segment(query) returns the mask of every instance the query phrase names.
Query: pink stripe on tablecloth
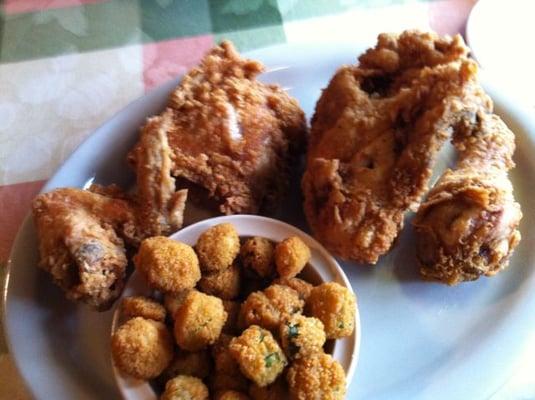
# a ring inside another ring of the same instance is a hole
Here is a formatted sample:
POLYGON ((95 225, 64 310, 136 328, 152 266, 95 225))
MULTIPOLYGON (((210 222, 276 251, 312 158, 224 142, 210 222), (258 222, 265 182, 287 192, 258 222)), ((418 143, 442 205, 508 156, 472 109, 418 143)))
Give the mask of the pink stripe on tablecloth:
POLYGON ((171 79, 188 71, 192 66, 196 65, 208 49, 212 47, 214 43, 214 39, 212 35, 204 35, 200 36, 157 42, 143 45, 143 75, 145 91, 149 90, 171 79))
POLYGON ((45 181, 36 181, 10 185, 0 186, 0 262, 7 261, 10 250, 16 234, 25 216, 30 210, 31 201, 40 190, 45 181))
POLYGON ((429 23, 432 29, 441 34, 449 34, 451 35, 459 33, 464 36, 465 32, 466 22, 472 8, 478 0, 441 0, 439 1, 431 1, 429 4, 429 8, 428 12, 429 16, 429 23))
POLYGON ((44 10, 79 6, 84 4, 88 4, 108 1, 110 0, 4 0, 3 5, 4 12, 8 14, 31 12, 40 11, 44 10))

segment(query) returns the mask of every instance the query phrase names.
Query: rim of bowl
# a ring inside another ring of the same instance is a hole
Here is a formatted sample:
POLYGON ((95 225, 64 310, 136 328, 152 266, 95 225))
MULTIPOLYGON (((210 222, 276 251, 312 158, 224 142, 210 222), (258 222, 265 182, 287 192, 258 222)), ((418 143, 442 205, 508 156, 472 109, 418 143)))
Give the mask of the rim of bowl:
MULTIPOLYGON (((182 241, 191 245, 203 231, 211 226, 223 223, 233 223, 240 236, 261 236, 276 241, 291 235, 298 235, 312 249, 312 257, 319 256, 324 266, 319 269, 326 267, 338 282, 355 294, 350 282, 342 268, 333 256, 315 239, 305 232, 296 227, 282 221, 267 217, 254 215, 236 214, 238 215, 223 216, 206 219, 188 226, 170 235, 169 238, 182 241), (267 227, 273 230, 265 232, 258 232, 267 227)), ((336 340, 333 347, 333 358, 340 362, 345 369, 347 388, 351 384, 358 363, 361 337, 361 325, 357 297, 355 315, 355 328, 351 336, 336 340), (347 368, 337 356, 336 350, 348 346, 353 346, 353 353, 348 355, 347 368), (344 347, 340 342, 346 342, 344 347)), ((111 359, 112 367, 116 384, 125 400, 156 400, 157 396, 148 381, 134 378, 122 373, 111 359)), ((125 290, 118 301, 132 291, 139 294, 141 281, 135 271, 130 278, 125 290)), ((120 317, 120 307, 116 307, 113 314, 111 334, 117 329, 120 317)), ((317 263, 308 263, 319 274, 317 263)))

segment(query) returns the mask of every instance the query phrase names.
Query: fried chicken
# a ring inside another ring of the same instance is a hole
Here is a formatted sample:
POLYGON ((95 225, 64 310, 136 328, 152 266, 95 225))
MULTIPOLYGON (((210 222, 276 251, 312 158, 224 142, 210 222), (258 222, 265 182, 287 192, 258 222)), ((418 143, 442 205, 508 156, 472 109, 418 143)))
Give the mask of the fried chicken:
POLYGON ((51 274, 56 284, 64 290, 69 299, 83 302, 99 310, 106 310, 120 294, 124 286, 127 261, 125 245, 135 245, 138 240, 137 236, 135 214, 131 205, 116 188, 108 189, 96 187, 96 193, 86 190, 68 188, 55 190, 51 192, 38 195, 33 202, 33 214, 39 240, 40 261, 39 266, 51 274))
POLYGON ((413 222, 418 241, 418 257, 421 275, 427 279, 436 280, 452 285, 465 281, 475 280, 484 275, 491 276, 507 267, 509 259, 521 236, 518 227, 522 215, 519 204, 513 198, 513 188, 506 172, 515 166, 512 158, 515 148, 514 135, 500 118, 487 109, 481 109, 461 121, 454 134, 453 142, 458 154, 458 161, 455 170, 448 169, 430 192, 426 200, 421 206, 413 222))
POLYGON ((175 192, 175 184, 171 177, 177 178, 176 186, 183 189, 190 189, 190 193, 200 192, 217 203, 219 211, 225 214, 240 213, 256 213, 264 206, 277 203, 287 185, 288 163, 292 153, 301 147, 305 140, 306 130, 304 115, 296 100, 292 99, 279 86, 262 84, 254 78, 264 69, 260 63, 241 58, 230 42, 224 42, 211 50, 201 62, 200 66, 190 71, 171 95, 166 109, 160 116, 150 119, 142 134, 139 142, 129 155, 130 162, 137 167, 140 201, 148 210, 145 230, 152 233, 167 234, 180 227, 186 194, 183 190, 175 192), (152 153, 152 163, 142 154, 152 153), (158 150, 162 153, 161 161, 155 154, 158 150), (164 161, 169 151, 170 163, 164 161))
POLYGON ((140 215, 140 228, 144 237, 166 235, 179 229, 183 223, 183 215, 186 203, 188 190, 184 189, 176 191, 175 186, 175 180, 171 175, 171 150, 168 143, 167 132, 173 126, 171 111, 167 110, 161 116, 150 118, 142 130, 140 138, 140 144, 137 150, 136 172, 137 176, 137 194, 139 201, 138 207, 140 215))
POLYGON ((485 102, 484 98, 478 98, 472 88, 476 83, 477 65, 467 58, 468 49, 459 35, 452 38, 414 31, 406 31, 399 35, 379 34, 377 46, 365 52, 359 59, 359 64, 340 67, 318 101, 312 123, 306 170, 302 182, 307 220, 314 234, 327 248, 340 257, 364 263, 376 263, 379 257, 390 249, 403 225, 404 214, 410 209, 415 209, 426 189, 437 153, 464 112, 466 103, 485 102))

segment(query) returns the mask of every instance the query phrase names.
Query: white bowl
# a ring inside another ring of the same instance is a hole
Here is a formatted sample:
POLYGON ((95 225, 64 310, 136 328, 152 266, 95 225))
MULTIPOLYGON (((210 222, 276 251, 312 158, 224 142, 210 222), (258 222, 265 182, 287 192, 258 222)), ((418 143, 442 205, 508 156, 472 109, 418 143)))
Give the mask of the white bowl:
MULTIPOLYGON (((292 235, 298 236, 311 248, 311 260, 303 272, 306 278, 314 283, 329 282, 336 282, 353 292, 351 285, 345 274, 333 256, 329 254, 325 248, 314 239, 302 231, 288 224, 274 219, 252 215, 235 215, 212 218, 199 222, 185 228, 170 236, 173 239, 191 245, 195 244, 199 235, 213 225, 224 223, 233 223, 240 237, 255 236, 262 236, 274 241, 280 241, 292 235)), ((352 380, 358 360, 361 333, 359 313, 357 307, 355 317, 355 329, 352 335, 343 339, 335 340, 331 355, 338 361, 345 370, 348 387, 352 380)), ((123 373, 113 366, 116 382, 125 400, 157 400, 157 395, 147 381, 133 378, 123 373)), ((137 273, 134 273, 126 287, 123 295, 146 295, 150 293, 149 289, 137 273)), ((113 333, 117 327, 119 322, 119 306, 114 313, 112 328, 113 333)))

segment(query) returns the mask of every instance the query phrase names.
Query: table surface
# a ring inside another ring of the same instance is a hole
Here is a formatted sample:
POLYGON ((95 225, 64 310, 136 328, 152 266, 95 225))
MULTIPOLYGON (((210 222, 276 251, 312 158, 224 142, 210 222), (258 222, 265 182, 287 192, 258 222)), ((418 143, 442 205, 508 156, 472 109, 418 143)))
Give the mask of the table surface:
MULTIPOLYGON (((91 132, 128 103, 152 88, 184 72, 197 63, 205 51, 221 39, 230 39, 243 51, 284 43, 349 40, 353 37, 371 41, 380 32, 411 28, 432 29, 442 34, 464 33, 467 17, 476 0, 437 0, 433 1, 385 0, 156 0, 5 0, 0 5, 0 211, 0 284, 3 279, 11 245, 19 225, 29 209, 31 200, 58 166, 91 132)), ((491 399, 535 399, 535 338, 518 361, 516 372, 491 399)), ((0 328, 0 399, 29 399, 28 394, 7 351, 4 338, 0 328)))

